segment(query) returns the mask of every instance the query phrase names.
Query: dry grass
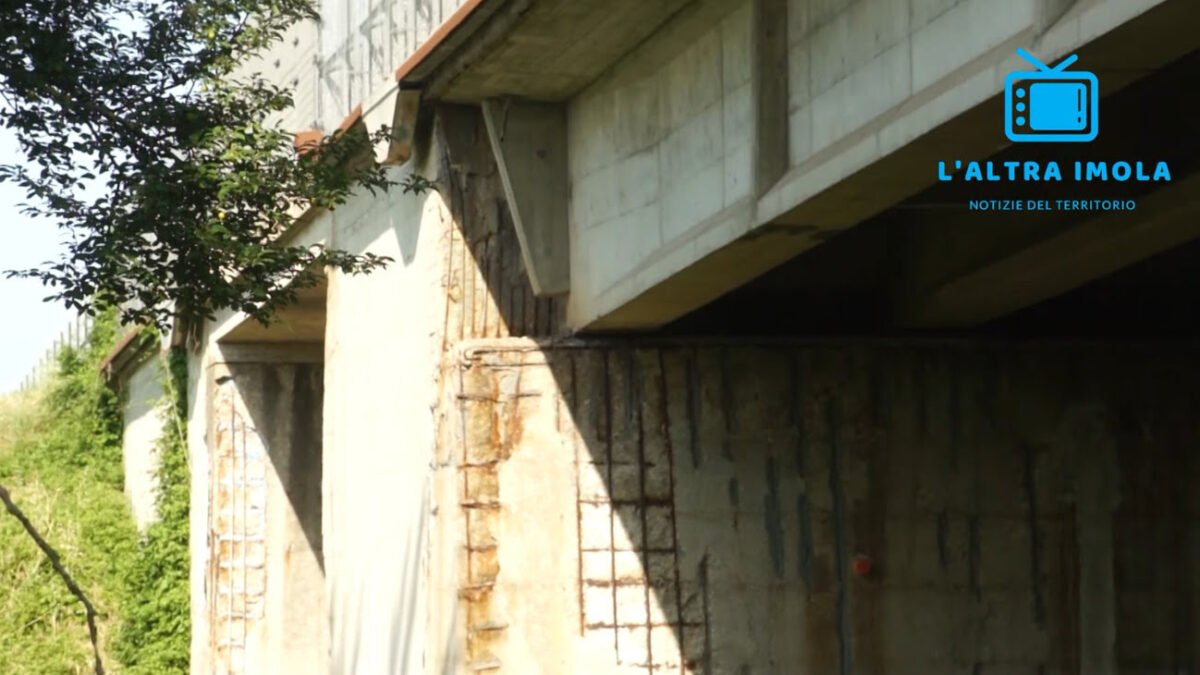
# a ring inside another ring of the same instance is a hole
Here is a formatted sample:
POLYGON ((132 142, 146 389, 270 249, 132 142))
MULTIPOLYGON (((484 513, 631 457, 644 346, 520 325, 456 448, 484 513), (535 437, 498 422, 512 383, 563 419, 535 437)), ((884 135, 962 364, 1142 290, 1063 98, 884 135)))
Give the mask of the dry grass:
MULTIPOLYGON (((80 606, 54 573, 41 552, 15 519, 3 512, 0 522, 0 576, 4 588, 0 593, 0 615, 9 619, 0 633, 0 670, 16 675, 43 675, 47 673, 88 673, 91 669, 88 660, 90 649, 80 606)), ((28 482, 12 489, 12 497, 44 536, 58 549, 64 560, 70 560, 80 549, 78 528, 62 517, 64 495, 51 490, 37 482, 28 482)))
MULTIPOLYGON (((0 396, 0 481, 9 489, 12 498, 48 542, 58 551, 67 569, 103 613, 99 626, 105 645, 111 637, 118 621, 112 589, 113 570, 107 569, 107 556, 97 543, 94 529, 114 512, 120 517, 120 495, 94 486, 89 468, 65 469, 45 461, 37 444, 44 439, 50 421, 42 409, 44 389, 0 396), (27 456, 38 456, 41 461, 21 462, 27 456)), ((91 653, 81 605, 65 586, 21 524, 0 506, 0 672, 4 675, 84 675, 92 672, 91 653)), ((107 672, 119 672, 115 658, 105 652, 104 659, 107 672)))
POLYGON ((44 387, 0 396, 0 454, 4 454, 16 446, 22 438, 26 438, 33 432, 33 428, 37 426, 37 408, 38 402, 44 391, 44 387))

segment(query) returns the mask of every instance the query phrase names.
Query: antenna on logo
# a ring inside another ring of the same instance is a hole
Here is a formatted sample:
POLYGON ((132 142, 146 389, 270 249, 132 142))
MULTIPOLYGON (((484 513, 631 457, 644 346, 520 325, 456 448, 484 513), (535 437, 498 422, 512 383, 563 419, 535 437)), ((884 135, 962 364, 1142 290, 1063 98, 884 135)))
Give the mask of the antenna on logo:
POLYGON ((1099 88, 1095 73, 1066 69, 1079 58, 1075 55, 1068 56, 1052 68, 1024 49, 1017 48, 1016 52, 1023 59, 1034 66, 1033 70, 1011 71, 1005 79, 1004 99, 1005 105, 1005 133, 1008 139, 1017 142, 1086 142, 1096 138, 1098 131, 1099 88))
POLYGON ((1051 68, 1022 48, 1016 48, 1017 54, 1036 67, 1039 71, 1046 72, 1061 72, 1071 65, 1078 59, 1078 55, 1072 55, 1066 58, 1055 67, 1051 68))

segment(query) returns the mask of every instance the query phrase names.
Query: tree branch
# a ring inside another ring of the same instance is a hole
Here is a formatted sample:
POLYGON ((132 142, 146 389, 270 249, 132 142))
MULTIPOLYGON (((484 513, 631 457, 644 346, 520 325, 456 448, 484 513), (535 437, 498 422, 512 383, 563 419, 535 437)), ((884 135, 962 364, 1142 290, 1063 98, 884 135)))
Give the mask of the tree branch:
POLYGON ((92 604, 63 566, 59 555, 56 550, 47 543, 31 522, 12 500, 8 491, 4 486, 0 484, 0 498, 4 503, 8 511, 19 521, 30 536, 49 560, 54 570, 63 580, 68 589, 84 606, 86 611, 86 619, 95 660, 94 667, 95 675, 104 675, 105 671, 102 664, 99 646, 98 631, 96 623, 97 612, 92 604))

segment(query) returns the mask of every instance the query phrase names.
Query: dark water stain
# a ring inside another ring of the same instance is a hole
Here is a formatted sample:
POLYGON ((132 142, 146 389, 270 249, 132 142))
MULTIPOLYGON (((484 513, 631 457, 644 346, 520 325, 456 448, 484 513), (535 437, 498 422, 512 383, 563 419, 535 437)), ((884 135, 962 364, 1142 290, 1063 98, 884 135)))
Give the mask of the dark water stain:
POLYGON ((735 529, 739 528, 740 522, 740 486, 737 478, 730 478, 727 489, 730 503, 732 508, 732 522, 735 529))
POLYGON ((802 494, 798 496, 797 507, 800 525, 799 542, 799 576, 805 582, 807 590, 811 592, 813 588, 813 542, 812 517, 807 495, 802 494))
POLYGON ((722 456, 727 460, 733 461, 732 438, 737 431, 736 406, 736 400, 733 388, 733 374, 729 360, 729 353, 727 349, 721 349, 719 353, 719 359, 721 375, 721 397, 722 413, 725 424, 725 435, 722 441, 722 456))
POLYGON ((1036 479, 1034 465, 1033 449, 1026 444, 1023 454, 1023 480, 1028 509, 1028 525, 1031 539, 1030 558, 1031 589, 1033 597, 1033 614, 1035 622, 1040 626, 1045 625, 1046 609, 1042 581, 1040 557, 1042 544, 1039 523, 1039 510, 1036 491, 1036 479))
POLYGON ((704 675, 713 675, 711 619, 711 601, 709 577, 709 560, 707 551, 699 563, 699 575, 701 590, 703 617, 704 623, 702 665, 704 675))
POLYGON ((980 575, 980 567, 981 545, 980 538, 980 520, 978 515, 971 515, 968 520, 969 540, 968 566, 969 572, 969 585, 972 593, 977 600, 981 598, 980 575))
POLYGON ((948 517, 947 513, 944 509, 938 514, 937 521, 937 542, 939 562, 943 570, 947 570, 949 563, 949 557, 947 540, 948 538, 948 517))
POLYGON ((798 474, 802 477, 806 476, 807 470, 806 426, 804 418, 803 377, 801 359, 797 354, 791 361, 791 376, 789 384, 791 400, 790 408, 792 416, 792 422, 796 436, 794 451, 794 457, 798 474))
POLYGON ((687 384, 686 389, 686 401, 689 435, 689 449, 693 468, 700 468, 702 461, 698 426, 701 415, 700 410, 700 393, 701 382, 698 367, 694 353, 690 353, 687 357, 685 363, 685 368, 687 384))
POLYGON ((780 502, 778 473, 776 460, 772 457, 767 459, 766 466, 766 477, 769 490, 764 498, 764 522, 768 537, 769 550, 771 558, 773 571, 776 577, 782 578, 784 565, 784 551, 782 517, 780 502))
POLYGON ((838 586, 836 601, 836 619, 839 653, 839 675, 849 675, 852 671, 851 633, 848 603, 847 575, 847 513, 846 498, 842 481, 842 472, 839 436, 840 413, 838 400, 831 398, 828 403, 826 412, 830 446, 830 460, 829 485, 833 499, 834 513, 835 563, 838 586))

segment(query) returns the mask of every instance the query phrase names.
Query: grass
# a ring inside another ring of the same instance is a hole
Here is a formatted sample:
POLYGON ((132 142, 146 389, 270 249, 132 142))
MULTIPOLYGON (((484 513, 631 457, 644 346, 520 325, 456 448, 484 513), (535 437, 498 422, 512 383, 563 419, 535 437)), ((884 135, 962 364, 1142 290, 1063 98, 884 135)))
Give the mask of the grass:
MULTIPOLYGON (((171 351, 163 404, 172 416, 156 448, 159 459, 156 507, 159 518, 140 534, 136 531, 123 489, 122 434, 123 423, 119 398, 102 380, 97 366, 116 341, 115 319, 97 320, 87 346, 61 354, 56 375, 36 390, 0 397, 0 482, 43 537, 60 555, 64 567, 101 615, 98 622, 101 654, 106 672, 133 675, 186 675, 189 669, 190 617, 188 586, 188 469, 182 421, 186 410, 186 354, 178 349, 171 351)), ((94 673, 84 609, 18 521, 0 509, 0 675, 57 675, 94 673)))
MULTIPOLYGON (((62 355, 58 374, 37 390, 0 397, 0 483, 8 488, 14 501, 61 557, 65 567, 100 612, 101 651, 107 671, 120 672, 110 647, 119 626, 124 574, 136 550, 138 537, 123 494, 119 408, 101 381, 94 365, 113 335, 98 334, 90 347, 62 355)), ((94 672, 83 608, 15 518, 0 510, 0 673, 7 675, 52 675, 94 672)))

